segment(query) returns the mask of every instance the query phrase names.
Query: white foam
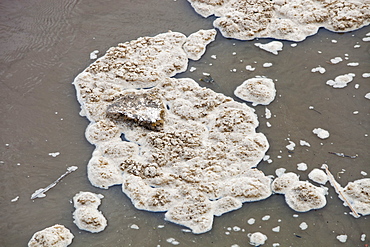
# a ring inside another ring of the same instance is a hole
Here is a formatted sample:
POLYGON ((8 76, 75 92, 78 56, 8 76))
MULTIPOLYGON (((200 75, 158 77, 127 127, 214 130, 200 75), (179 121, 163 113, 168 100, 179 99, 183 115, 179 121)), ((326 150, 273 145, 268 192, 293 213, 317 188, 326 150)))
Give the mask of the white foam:
POLYGON ((302 222, 299 226, 301 230, 305 230, 309 227, 308 226, 306 222, 302 222))
POLYGON ((337 57, 330 59, 330 62, 333 64, 337 64, 343 61, 344 60, 340 57, 337 57))
POLYGON ((176 240, 177 239, 171 237, 171 238, 166 239, 166 242, 171 243, 173 245, 179 245, 180 243, 180 242, 176 240))
POLYGON ((297 170, 304 171, 306 171, 308 167, 307 168, 307 164, 302 162, 303 163, 298 163, 297 166, 297 170))
POLYGON ((241 230, 241 228, 237 226, 234 226, 233 229, 233 231, 237 232, 241 230))
POLYGON ((360 66, 359 65, 359 63, 357 62, 350 62, 352 63, 347 63, 347 66, 352 67, 360 66))
POLYGON ((75 210, 73 214, 74 223, 76 224, 79 229, 95 233, 103 231, 107 225, 107 220, 99 210, 98 212, 98 208, 101 203, 101 200, 104 196, 100 194, 96 194, 91 192, 78 192, 73 198, 75 210))
POLYGON ((273 230, 271 231, 276 232, 280 232, 280 226, 277 226, 271 229, 273 230))
POLYGON ((270 119, 272 115, 271 116, 271 112, 266 106, 265 108, 265 117, 266 119, 270 119))
POLYGON ((28 243, 28 247, 45 246, 62 247, 66 247, 71 244, 74 237, 70 230, 66 228, 66 227, 62 225, 56 224, 43 230, 36 232, 32 237, 28 243), (41 246, 40 241, 42 241, 42 245, 41 246))
POLYGON ((56 157, 60 155, 60 152, 53 152, 48 154, 50 155, 48 156, 51 156, 55 158, 56 157))
POLYGON ((348 235, 341 234, 343 235, 339 235, 336 237, 340 242, 345 243, 346 242, 348 237, 346 236, 348 235))
POLYGON ((133 223, 130 227, 131 229, 138 230, 140 229, 138 225, 134 224, 133 223))
MULTIPOLYGON (((362 178, 364 179, 359 179, 352 182, 350 182, 344 187, 343 192, 347 199, 351 204, 351 206, 355 209, 357 213, 363 215, 363 216, 368 215, 370 215, 370 205, 368 202, 368 188, 370 188, 370 178, 362 178)), ((343 205, 347 205, 345 201, 343 205)))
POLYGON ((360 240, 364 242, 366 239, 366 234, 362 234, 361 237, 361 239, 360 240))
POLYGON ((264 244, 267 239, 267 236, 260 232, 255 232, 253 233, 249 233, 248 236, 250 240, 250 244, 254 246, 259 246, 264 244))
POLYGON ((243 100, 254 103, 252 105, 259 105, 257 104, 267 105, 271 103, 275 98, 276 92, 275 85, 272 79, 266 78, 252 78, 245 81, 239 86, 238 86, 234 92, 235 96, 243 100))
POLYGON ((319 66, 314 68, 310 71, 314 73, 317 72, 318 72, 322 74, 326 72, 326 69, 323 67, 319 66))
POLYGON ((283 50, 283 43, 279 41, 273 41, 265 44, 259 43, 255 43, 254 45, 266 51, 275 54, 273 55, 278 55, 278 52, 283 50))
POLYGON ((246 70, 250 71, 254 71, 255 69, 255 67, 250 66, 252 65, 247 65, 246 68, 246 70))
POLYGON ((306 142, 308 141, 300 140, 300 144, 301 146, 305 146, 310 147, 310 143, 306 142))
POLYGON ((364 97, 367 99, 370 99, 370 92, 368 93, 366 93, 364 97))
POLYGON ((275 174, 279 177, 283 175, 285 173, 286 169, 284 168, 279 168, 275 170, 275 174))
POLYGON ((287 145, 286 146, 287 149, 291 151, 293 151, 294 150, 296 145, 293 141, 289 141, 289 144, 287 145))
POLYGON ((253 225, 255 223, 255 219, 254 218, 250 218, 247 222, 249 225, 253 225))
POLYGON ((321 128, 315 128, 312 132, 318 136, 319 138, 323 139, 327 139, 330 135, 328 131, 321 128))
POLYGON ((263 67, 266 68, 268 68, 272 66, 274 64, 267 62, 265 63, 263 63, 263 67))
POLYGON ((289 173, 285 173, 279 176, 273 181, 272 185, 272 189, 275 193, 280 194, 284 194, 285 200, 289 207, 298 212, 306 212, 315 209, 320 209, 326 205, 326 200, 325 195, 328 193, 325 189, 315 186, 310 183, 306 181, 300 181, 298 175, 294 173, 290 172, 289 173))
POLYGON ((322 184, 326 184, 326 183, 328 180, 328 178, 325 172, 319 169, 315 168, 308 174, 309 179, 310 179, 315 182, 322 184))
POLYGON ((261 218, 263 219, 261 220, 266 221, 270 219, 270 215, 266 215, 261 218))
MULTIPOLYGON (((311 0, 303 1, 297 0, 285 1, 281 0, 271 1, 253 1, 241 2, 237 0, 224 1, 204 0, 188 0, 197 13, 205 17, 212 15, 217 17, 213 23, 214 27, 218 28, 224 37, 245 40, 251 40, 255 38, 268 38, 283 39, 295 41, 302 41, 308 36, 315 34, 320 27, 337 32, 343 32, 357 29, 370 24, 365 11, 360 10, 365 9, 369 6, 366 2, 359 2, 356 4, 349 4, 344 7, 338 7, 338 4, 326 4, 311 0), (335 12, 335 15, 329 14, 335 12)), ((333 44, 338 41, 332 40, 333 44)))
POLYGON ((362 76, 364 78, 369 78, 370 77, 370 73, 363 73, 362 76))
POLYGON ((97 54, 100 52, 98 50, 94 50, 94 51, 90 53, 90 59, 92 60, 96 60, 97 58, 97 54))
POLYGON ((271 195, 271 178, 255 168, 269 147, 266 137, 261 133, 255 133, 258 122, 254 109, 209 89, 200 87, 194 80, 187 78, 169 78, 187 70, 188 59, 198 59, 204 52, 204 48, 217 35, 215 30, 203 30, 187 37, 181 33, 170 32, 151 37, 145 37, 110 48, 107 53, 76 77, 74 82, 81 107, 90 122, 85 134, 88 141, 96 146, 88 165, 88 178, 94 186, 106 189, 117 184, 122 184, 122 191, 129 197, 136 208, 156 212, 165 212, 165 220, 188 227, 196 234, 211 230, 214 217, 240 208, 244 202, 263 200, 271 195), (199 169, 201 164, 207 165, 209 169, 199 169), (146 53, 151 54, 150 58, 140 55, 146 53), (127 141, 122 141, 122 133, 127 141), (184 213, 192 217, 182 217, 184 213), (230 151, 225 153, 225 147, 230 151))

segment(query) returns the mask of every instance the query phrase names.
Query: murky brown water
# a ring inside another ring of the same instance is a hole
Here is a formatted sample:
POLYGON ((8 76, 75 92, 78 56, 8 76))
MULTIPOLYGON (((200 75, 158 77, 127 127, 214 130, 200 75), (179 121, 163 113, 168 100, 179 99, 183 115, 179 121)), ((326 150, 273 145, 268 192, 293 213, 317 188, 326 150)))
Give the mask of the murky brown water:
MULTIPOLYGON (((173 246, 165 241, 171 237, 180 242, 180 246, 249 246, 247 232, 261 231, 269 237, 265 246, 272 246, 274 242, 284 246, 363 246, 370 241, 370 217, 354 218, 343 213, 348 211, 330 187, 327 206, 321 210, 304 213, 296 213, 285 204, 283 196, 275 195, 261 202, 247 203, 241 209, 216 218, 212 231, 199 235, 182 232, 183 227, 163 221, 163 213, 153 213, 136 210, 118 185, 105 191, 92 187, 86 177, 86 165, 94 148, 83 137, 88 121, 78 116, 79 107, 72 84, 73 78, 92 62, 89 58, 90 52, 97 49, 101 55, 111 46, 143 36, 151 36, 171 30, 189 34, 198 30, 212 28, 212 20, 199 17, 185 0, 165 0, 159 1, 137 0, 83 1, 74 0, 2 0, 0 4, 0 111, 1 115, 0 128, 0 246, 26 246, 33 233, 57 223, 63 224, 71 230, 75 236, 72 246, 173 246), (72 221, 73 206, 70 201, 78 191, 92 191, 105 195, 100 209, 108 220, 108 227, 102 233, 94 234, 79 231, 72 221), (46 186, 66 171, 67 166, 76 165, 79 169, 64 179, 42 199, 30 200, 30 196, 36 189, 46 186), (335 238, 341 234, 348 234, 348 240, 344 245, 335 238), (304 220, 309 228, 303 232, 298 226, 304 220), (250 225, 246 222, 251 218, 255 218, 257 223, 250 225), (368 236, 365 242, 360 241, 360 236, 364 233, 368 236), (265 215, 272 216, 267 222, 260 219, 265 215), (236 226, 246 231, 227 230, 236 226), (53 152, 61 152, 56 158, 49 156, 53 152), (141 228, 137 230, 129 228, 134 223, 141 228), (280 226, 280 232, 271 231, 275 226, 280 226), (18 195, 20 200, 11 202, 18 195)), ((262 162, 258 167, 267 174, 274 174, 275 169, 284 167, 299 174, 304 181, 310 170, 327 162, 334 175, 345 169, 338 180, 344 186, 349 181, 365 177, 359 172, 364 171, 370 174, 370 141, 366 134, 370 134, 370 101, 363 97, 370 89, 370 79, 361 77, 362 73, 370 72, 370 42, 363 42, 362 38, 370 31, 370 26, 350 33, 336 34, 321 30, 318 35, 310 37, 293 48, 285 41, 283 50, 277 57, 254 46, 255 41, 245 42, 225 39, 219 34, 216 41, 209 45, 206 53, 200 61, 189 63, 189 68, 193 66, 198 69, 193 73, 187 72, 177 77, 191 77, 197 80, 203 77, 202 72, 209 72, 216 81, 212 84, 200 84, 232 97, 234 89, 246 79, 260 74, 276 80, 278 98, 268 107, 275 116, 268 120, 273 127, 266 127, 266 118, 260 117, 259 131, 265 133, 271 146, 268 152, 274 163, 262 162), (335 89, 324 84, 328 80, 349 72, 355 73, 356 77, 345 89, 335 89), (298 144, 302 138, 311 144, 310 148, 298 146, 291 155, 285 147, 288 143, 286 137, 298 144), (319 139, 311 132, 316 126, 329 130, 331 137, 326 140, 319 139), (355 159, 337 157, 327 152, 340 152, 360 155, 355 159), (328 59, 338 56, 344 58, 347 53, 349 59, 335 65, 327 64, 328 59), (307 163, 309 168, 306 172, 297 171, 296 164, 301 162, 307 163), (327 69, 326 74, 312 73, 311 69, 320 65, 327 69), (360 62, 358 67, 347 67, 347 62, 360 62), (253 72, 244 70, 247 64, 257 68, 253 72), (274 65, 269 68, 261 67, 264 62, 270 62, 274 65), (307 108, 312 105, 319 113, 307 108), (210 57, 214 54, 218 56, 216 60, 210 57), (352 48, 359 43, 361 48, 352 48)), ((264 114, 265 106, 257 106, 256 110, 259 116, 264 114)))

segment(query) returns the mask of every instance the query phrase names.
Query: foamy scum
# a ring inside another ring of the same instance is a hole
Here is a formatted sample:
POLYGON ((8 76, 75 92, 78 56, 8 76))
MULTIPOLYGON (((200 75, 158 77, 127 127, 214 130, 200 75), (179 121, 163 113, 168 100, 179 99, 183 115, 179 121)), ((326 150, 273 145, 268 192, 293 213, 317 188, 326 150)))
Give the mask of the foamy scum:
POLYGON ((265 0, 188 0, 197 13, 205 17, 214 15, 218 18, 214 22, 214 27, 218 28, 224 37, 240 39, 241 40, 251 40, 255 38, 272 38, 296 41, 302 41, 308 36, 315 34, 321 26, 331 31, 340 32, 344 32, 357 29, 370 24, 370 2, 366 0, 265 0))
POLYGON ((266 137, 261 133, 255 133, 258 121, 253 109, 244 104, 236 102, 230 98, 206 88, 202 88, 192 79, 176 79, 170 77, 187 69, 188 59, 199 59, 204 52, 207 44, 215 39, 216 30, 201 30, 187 37, 181 33, 171 32, 151 37, 145 37, 110 48, 106 54, 91 65, 75 78, 74 84, 81 107, 81 115, 85 115, 91 122, 86 131, 86 137, 96 148, 88 165, 88 177, 93 185, 105 189, 113 185, 122 184, 122 190, 129 197, 136 208, 156 212, 166 212, 165 219, 189 227, 195 233, 202 233, 211 230, 214 215, 218 216, 241 207, 242 203, 264 199, 271 195, 271 179, 255 168, 269 147, 266 137))

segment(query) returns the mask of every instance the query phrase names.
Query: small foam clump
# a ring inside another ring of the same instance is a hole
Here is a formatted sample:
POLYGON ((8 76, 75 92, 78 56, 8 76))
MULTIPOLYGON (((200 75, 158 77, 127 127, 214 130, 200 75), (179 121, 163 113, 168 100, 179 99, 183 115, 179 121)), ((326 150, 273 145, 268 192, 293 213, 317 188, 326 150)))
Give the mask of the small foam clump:
POLYGON ((271 179, 255 168, 269 147, 268 141, 264 135, 255 131, 258 121, 253 109, 244 104, 236 102, 231 98, 199 86, 194 80, 187 78, 178 79, 169 77, 186 70, 188 59, 198 59, 204 52, 204 47, 215 38, 216 30, 200 30, 188 37, 180 33, 170 32, 152 37, 145 37, 118 45, 112 48, 75 78, 74 84, 81 107, 81 111, 91 122, 87 128, 85 134, 88 141, 96 146, 88 165, 88 178, 94 186, 105 189, 118 184, 122 184, 122 190, 131 200, 134 206, 138 209, 156 212, 165 212, 165 220, 189 227, 193 233, 202 233, 211 230, 214 216, 218 216, 241 207, 243 203, 261 200, 271 196, 271 179))
POLYGON ((318 72, 322 74, 326 72, 326 69, 324 67, 319 66, 310 70, 312 71, 310 72, 316 73, 314 72, 318 72))
POLYGON ((97 209, 101 202, 103 195, 89 192, 80 192, 73 197, 74 206, 76 209, 73 214, 74 222, 79 229, 95 233, 101 232, 105 229, 107 225, 107 221, 101 212, 97 209))
POLYGON ((317 135, 320 139, 327 139, 330 135, 328 131, 321 128, 315 128, 313 131, 313 133, 317 135))
POLYGON ((36 232, 28 243, 28 247, 65 247, 71 244, 74 237, 70 230, 66 228, 66 227, 62 225, 57 224, 53 226, 52 226, 40 231, 36 232))
POLYGON ((254 106, 259 104, 266 105, 270 104, 275 98, 276 92, 275 85, 272 79, 266 78, 252 78, 245 81, 239 86, 238 86, 234 92, 235 96, 245 101, 252 102, 254 106))
POLYGON ((273 1, 267 0, 250 0, 246 1, 234 0, 188 0, 197 13, 205 17, 212 15, 218 17, 213 23, 214 27, 218 28, 224 37, 245 40, 251 40, 255 38, 272 38, 296 41, 302 41, 308 36, 315 34, 321 26, 333 32, 344 32, 358 29, 370 23, 370 5, 368 1, 324 0, 277 0, 273 1))
POLYGON ((309 179, 320 184, 326 184, 327 180, 328 182, 328 177, 325 172, 319 169, 315 168, 308 174, 309 179))
POLYGON ((297 170, 304 171, 308 170, 306 169, 308 168, 306 163, 300 162, 302 163, 298 163, 297 166, 297 170))
POLYGON ((342 88, 346 87, 348 83, 350 83, 353 79, 355 75, 356 74, 350 73, 347 74, 338 76, 333 80, 329 80, 325 83, 328 85, 332 86, 334 88, 342 88))
POLYGON ((369 197, 370 193, 370 178, 363 178, 365 179, 361 179, 350 182, 344 187, 343 192, 346 197, 351 205, 356 211, 358 213, 364 216, 370 214, 370 201, 369 197))
POLYGON ((344 234, 340 235, 339 235, 335 238, 339 239, 337 240, 343 243, 345 243, 347 240, 348 236, 344 234))
POLYGON ((299 180, 299 176, 294 173, 290 172, 288 173, 284 173, 279 176, 273 181, 272 186, 272 190, 276 193, 285 195, 285 200, 289 207, 298 212, 306 212, 315 209, 320 209, 326 205, 326 200, 325 195, 328 193, 325 189, 315 186, 308 182, 299 180))
POLYGON ((299 226, 301 230, 305 230, 309 227, 308 226, 306 222, 302 222, 299 226))
POLYGON ((274 54, 274 55, 278 55, 278 52, 283 50, 283 43, 279 41, 273 41, 265 44, 258 43, 255 43, 255 47, 256 46, 264 50, 274 54))
POLYGON ((260 232, 256 232, 248 234, 248 236, 250 240, 250 245, 257 246, 259 246, 265 244, 266 239, 267 241, 267 236, 260 232))

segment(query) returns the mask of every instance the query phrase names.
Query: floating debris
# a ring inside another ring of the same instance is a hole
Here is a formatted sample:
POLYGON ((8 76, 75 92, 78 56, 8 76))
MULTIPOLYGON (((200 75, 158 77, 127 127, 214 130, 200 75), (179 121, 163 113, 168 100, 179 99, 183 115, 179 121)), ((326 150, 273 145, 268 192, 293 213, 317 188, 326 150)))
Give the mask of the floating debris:
POLYGON ((20 196, 17 196, 10 201, 13 202, 14 202, 18 201, 19 197, 20 196))
POLYGON ((66 172, 62 175, 56 180, 48 186, 45 188, 41 188, 37 190, 31 195, 31 199, 42 198, 46 196, 45 193, 52 188, 58 184, 64 177, 73 172, 77 170, 79 168, 76 166, 72 166, 67 168, 67 172, 66 172))
POLYGON ((357 153, 356 155, 347 155, 343 153, 332 152, 328 152, 329 154, 333 154, 340 157, 346 157, 354 159, 358 157, 357 153))
POLYGON ((211 74, 206 74, 202 79, 201 77, 200 81, 212 84, 214 83, 214 79, 209 75, 211 74))
POLYGON ((329 170, 327 165, 326 164, 322 164, 324 165, 322 166, 325 170, 328 176, 329 181, 330 183, 334 188, 340 199, 344 201, 346 206, 348 206, 351 210, 353 214, 354 217, 356 218, 360 217, 360 216, 352 205, 346 197, 344 193, 343 194, 343 189, 339 183, 337 182, 332 174, 329 170))

